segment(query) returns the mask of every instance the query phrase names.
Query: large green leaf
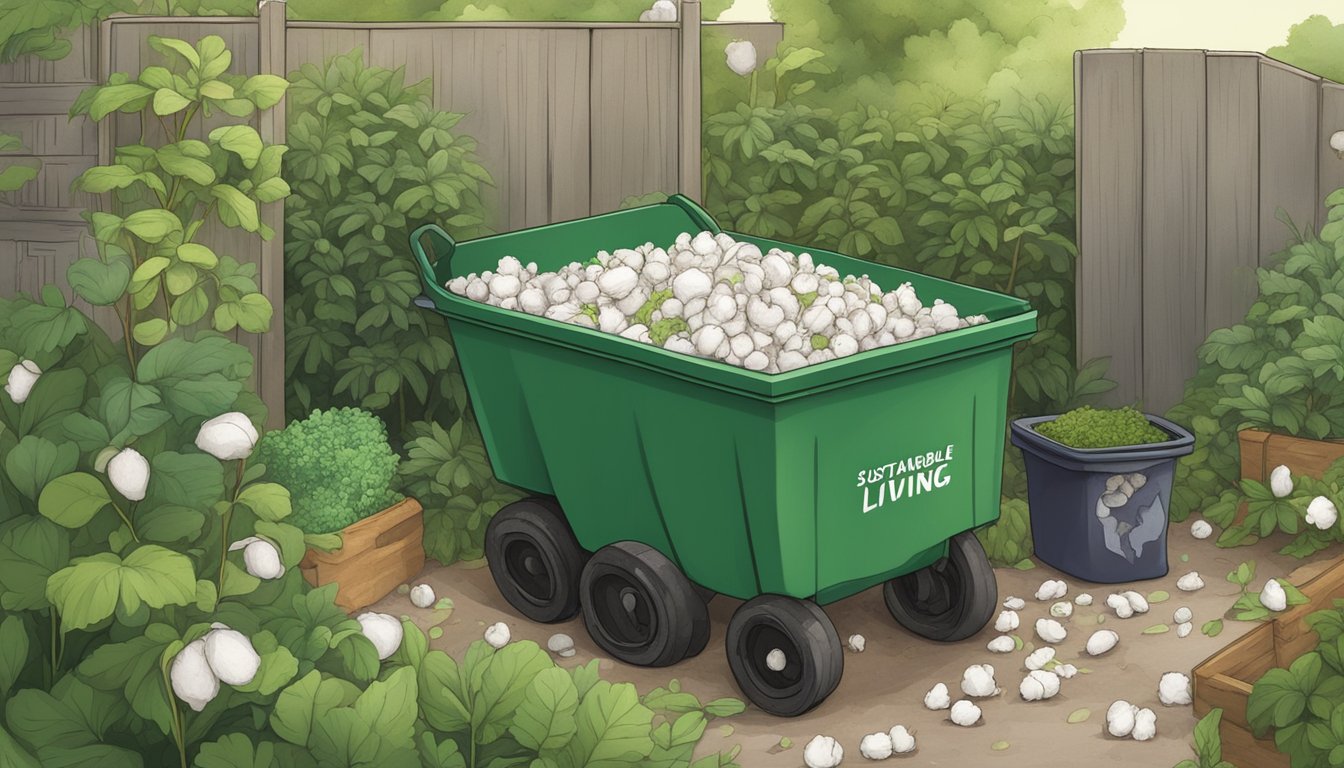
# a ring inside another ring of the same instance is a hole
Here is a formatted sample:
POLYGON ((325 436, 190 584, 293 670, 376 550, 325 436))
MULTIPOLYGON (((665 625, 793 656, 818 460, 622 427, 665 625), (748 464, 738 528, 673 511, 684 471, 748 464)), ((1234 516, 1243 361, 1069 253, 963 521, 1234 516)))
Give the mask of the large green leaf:
POLYGON ((530 683, 522 702, 515 712, 509 731, 523 746, 537 751, 558 749, 566 745, 578 729, 575 717, 579 702, 577 689, 570 674, 562 669, 553 667, 537 674, 530 683))
POLYGON ((31 500, 36 500, 53 479, 74 470, 78 462, 79 454, 78 446, 70 442, 54 443, 42 437, 27 435, 21 439, 5 458, 6 472, 17 490, 31 500))
POLYGON ((131 275, 129 260, 122 254, 107 261, 92 257, 80 258, 73 262, 67 270, 67 280, 78 295, 94 306, 110 306, 121 299, 129 284, 131 275))
POLYGON ((150 88, 134 83, 103 86, 98 89, 89 106, 89 117, 96 122, 101 120, 107 115, 118 110, 137 111, 146 103, 153 92, 150 88))
POLYGON ((77 472, 58 477, 47 484, 39 500, 39 510, 42 515, 67 528, 80 528, 87 524, 96 514, 111 503, 111 498, 101 479, 87 473, 77 472))
POLYGON ((474 691, 474 708, 472 712, 472 723, 476 730, 478 742, 484 745, 495 741, 507 732, 515 711, 522 702, 532 681, 541 671, 554 667, 549 654, 530 640, 506 645, 472 670, 471 685, 474 691))
POLYGON ((210 140, 225 150, 237 155, 245 167, 251 169, 256 165, 263 148, 263 143, 261 137, 255 129, 247 125, 231 125, 219 127, 211 131, 209 135, 210 140))
POLYGON ((216 184, 211 189, 211 193, 218 203, 217 213, 226 226, 239 227, 249 232, 256 232, 260 227, 259 215, 256 201, 248 197, 236 187, 228 184, 216 184))
POLYGON ((160 242, 173 233, 180 233, 182 229, 182 222, 173 212, 163 209, 146 209, 132 213, 125 218, 123 225, 126 230, 148 243, 155 244, 160 242))
POLYGON ((402 667, 389 675, 385 680, 372 682, 353 704, 356 714, 370 725, 372 731, 385 740, 411 749, 415 722, 418 714, 416 672, 411 667, 402 667))
POLYGON ((235 400, 252 368, 252 358, 246 349, 222 336, 202 335, 193 340, 171 338, 145 354, 137 368, 137 379, 142 383, 157 384, 165 403, 181 419, 193 416, 210 418, 228 410, 235 400))
POLYGON ((69 555, 69 537, 65 531, 45 518, 26 517, 7 522, 0 534, 0 606, 7 610, 39 610, 50 605, 46 595, 48 580, 53 573, 68 564, 69 555))
POLYGON ((128 377, 116 377, 104 383, 99 401, 99 415, 116 443, 122 443, 133 437, 140 437, 148 434, 169 420, 172 416, 160 406, 162 398, 156 386, 133 381, 128 377))
POLYGON ((193 765, 197 768, 280 768, 272 741, 262 741, 255 745, 247 735, 242 733, 231 733, 215 741, 201 744, 193 765))
POLYGON ((418 687, 421 712, 431 727, 440 732, 453 733, 466 729, 472 721, 471 701, 460 667, 455 660, 442 651, 430 651, 420 664, 418 687))
POLYGON ((155 623, 145 627, 142 634, 122 642, 104 644, 85 657, 78 668, 80 678, 96 689, 123 695, 138 716, 154 723, 164 732, 168 732, 172 718, 171 706, 164 689, 159 665, 164 652, 174 642, 181 642, 177 631, 165 624, 155 623))
POLYGON ((291 499, 289 490, 276 483, 254 483, 245 487, 239 495, 237 501, 251 509, 259 519, 270 522, 279 522, 291 514, 291 499))
POLYGON ((565 751, 558 754, 566 768, 619 768, 638 764, 652 752, 653 744, 650 734, 653 712, 640 704, 638 694, 633 685, 623 683, 614 685, 606 681, 599 681, 584 696, 577 713, 577 732, 565 751))
POLYGON ((284 78, 274 75, 262 74, 248 77, 238 90, 237 95, 242 98, 250 100, 260 109, 267 109, 278 103, 283 96, 289 84, 284 78))
POLYGON ((36 757, 14 738, 4 727, 0 724, 0 764, 6 768, 42 768, 36 757))
POLYGON ((161 608, 167 605, 188 605, 195 601, 196 579, 191 562, 186 556, 156 545, 145 545, 136 549, 124 560, 109 552, 73 560, 71 565, 53 574, 48 581, 47 596, 60 612, 64 629, 82 629, 97 623, 108 617, 120 606, 128 613, 136 613, 142 604, 152 608, 161 608))
POLYGON ((328 712, 345 704, 345 692, 339 680, 323 679, 320 672, 313 670, 284 689, 277 698, 270 720, 271 727, 278 736, 293 744, 305 747, 309 742, 314 722, 325 717, 328 712))
POLYGON ((9 615, 0 624, 0 698, 5 698, 28 662, 29 648, 29 637, 22 618, 17 615, 9 615))
POLYGON ((164 451, 154 455, 151 460, 151 474, 147 502, 155 502, 198 509, 207 508, 222 497, 224 492, 223 472, 219 461, 210 455, 201 453, 182 454, 171 451, 164 451))

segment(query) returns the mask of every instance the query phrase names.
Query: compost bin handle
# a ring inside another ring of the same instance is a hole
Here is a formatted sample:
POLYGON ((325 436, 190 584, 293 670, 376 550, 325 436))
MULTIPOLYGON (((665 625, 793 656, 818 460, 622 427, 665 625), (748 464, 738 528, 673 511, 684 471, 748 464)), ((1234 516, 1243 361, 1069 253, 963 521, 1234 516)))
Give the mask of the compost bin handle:
POLYGON ((414 254, 424 274, 428 276, 437 274, 436 268, 437 262, 441 259, 451 259, 456 247, 456 243, 448 233, 436 224, 431 223, 420 226, 413 232, 410 239, 414 254), (431 242, 427 249, 425 243, 426 237, 431 242))

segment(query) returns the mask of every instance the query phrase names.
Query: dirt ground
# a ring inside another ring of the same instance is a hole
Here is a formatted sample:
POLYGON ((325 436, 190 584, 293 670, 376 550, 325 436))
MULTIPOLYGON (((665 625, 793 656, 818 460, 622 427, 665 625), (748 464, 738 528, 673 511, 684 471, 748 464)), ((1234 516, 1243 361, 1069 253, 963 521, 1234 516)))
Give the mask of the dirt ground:
MULTIPOLYGON (((1220 636, 1210 638, 1199 632, 1203 622, 1223 616, 1239 593, 1224 577, 1241 562, 1254 560, 1258 567, 1252 587, 1257 590, 1268 577, 1289 577, 1295 584, 1307 580, 1332 551, 1307 564, 1276 554, 1281 541, 1225 550, 1190 536, 1187 525, 1176 525, 1169 534, 1170 573, 1164 578, 1124 586, 1084 584, 1042 565, 1028 571, 998 569, 999 600, 1011 595, 1027 600, 1017 635, 1041 646, 1032 629, 1037 618, 1048 616, 1049 603, 1034 600, 1035 589, 1047 578, 1063 578, 1069 585, 1068 599, 1086 591, 1097 598, 1091 607, 1076 607, 1072 617, 1063 621, 1070 634, 1058 647, 1058 658, 1088 671, 1063 682, 1061 693, 1048 701, 1024 703, 1017 692, 1029 648, 1010 654, 990 653, 984 645, 997 634, 990 626, 970 640, 949 645, 923 640, 898 627, 883 605, 880 586, 826 608, 842 639, 856 632, 868 640, 864 653, 847 652, 842 684, 825 703, 805 716, 791 720, 772 717, 752 707, 738 717, 712 722, 701 745, 701 753, 743 745, 738 761, 745 768, 802 767, 802 746, 817 733, 836 737, 845 749, 845 765, 865 764, 858 747, 862 735, 904 724, 917 736, 917 752, 885 761, 889 765, 1025 768, 1072 767, 1084 764, 1167 768, 1192 755, 1189 744, 1195 719, 1190 706, 1166 708, 1157 699, 1157 685, 1162 672, 1186 672, 1254 626, 1229 620, 1220 636), (993 664, 1001 695, 978 701, 984 714, 978 727, 962 728, 922 705, 923 696, 935 683, 946 682, 956 700, 963 669, 979 662, 993 664), (1105 711, 1116 698, 1153 709, 1158 715, 1158 737, 1148 742, 1114 739, 1104 734, 1105 711), (1130 588, 1147 595, 1161 589, 1172 596, 1143 615, 1120 621, 1103 603, 1107 594, 1130 588), (1087 657, 1082 648, 1104 613, 1104 625, 1122 636, 1117 649, 1102 658, 1087 657), (1183 604, 1194 612, 1194 633, 1178 639, 1171 614, 1183 604), (1178 591, 1175 580, 1192 569, 1201 573, 1207 586, 1194 594, 1178 591), (1085 707, 1091 714, 1083 723, 1068 724, 1068 715, 1085 707), (1173 628, 1165 634, 1143 634, 1144 629, 1164 622, 1173 628), (782 736, 793 741, 790 749, 779 749, 782 736)), ((598 656, 605 678, 633 682, 642 694, 675 678, 703 701, 725 696, 739 697, 722 648, 728 619, 739 602, 719 595, 709 605, 714 630, 705 653, 667 669, 643 669, 603 658, 587 635, 581 617, 561 625, 536 625, 517 616, 498 594, 487 569, 474 564, 445 567, 432 563, 419 578, 455 604, 451 614, 415 609, 404 594, 391 594, 372 609, 411 617, 427 630, 437 622, 444 632, 431 645, 459 658, 490 622, 508 622, 514 639, 529 639, 543 645, 554 632, 565 632, 575 639, 577 656, 559 661, 568 668, 598 656)))

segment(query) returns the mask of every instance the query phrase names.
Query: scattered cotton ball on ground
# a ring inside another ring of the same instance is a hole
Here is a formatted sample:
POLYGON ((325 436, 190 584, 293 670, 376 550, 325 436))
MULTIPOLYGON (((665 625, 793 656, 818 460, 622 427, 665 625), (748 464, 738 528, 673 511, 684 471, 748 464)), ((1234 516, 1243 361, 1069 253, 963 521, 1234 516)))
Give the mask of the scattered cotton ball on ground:
POLYGON ((1196 591, 1203 588, 1205 584, 1203 580, 1197 572, 1191 571, 1178 579, 1177 584, 1178 589, 1189 592, 1196 591))
POLYGON ((1025 609, 1025 601, 1021 598, 1010 596, 1004 601, 1003 606, 1008 609, 1014 611, 1025 609))
POLYGON ((860 752, 863 757, 870 760, 884 760, 890 757, 894 751, 892 739, 888 733, 874 733, 863 736, 860 745, 860 752))
POLYGON ((833 737, 818 735, 808 742, 804 749, 804 761, 808 768, 837 768, 843 759, 843 748, 833 737))
POLYGON ((1168 672, 1161 676, 1158 690, 1160 702, 1165 706, 1183 706, 1191 703, 1191 682, 1188 676, 1179 672, 1168 672))
POLYGON ((436 597, 433 589, 430 585, 421 583, 416 585, 411 589, 409 594, 410 600, 417 608, 427 609, 435 603, 436 597))
POLYGON ((1011 610, 1005 610, 1000 613, 994 625, 995 630, 1001 633, 1006 633, 1017 629, 1020 624, 1020 618, 1018 612, 1011 610))
POLYGON ((946 684, 939 682, 924 696, 924 704, 927 709, 932 710, 938 710, 947 709, 951 703, 949 690, 946 684))
POLYGON ((850 651, 857 653, 863 652, 866 646, 866 640, 862 634, 853 634, 848 638, 847 645, 850 651))
POLYGON ((575 655, 575 646, 573 638, 566 634, 558 633, 553 635, 548 639, 547 646, 548 650, 562 657, 571 657, 575 655))
POLYGON ((996 695, 999 690, 996 685, 994 677, 994 669, 992 665, 982 664, 969 666, 964 672, 961 684, 961 690, 968 696, 980 698, 996 695))
POLYGON ((898 754, 903 754, 911 752, 915 749, 916 743, 915 737, 902 725, 896 725, 890 730, 888 734, 892 741, 893 747, 893 751, 898 754))
POLYGON ((1053 619, 1038 619, 1035 624, 1035 630, 1037 635, 1044 641, 1048 643, 1056 644, 1064 641, 1067 636, 1067 632, 1061 623, 1053 619))
POLYGON ((1194 538, 1202 540, 1210 537, 1213 532, 1212 525, 1203 519, 1194 521, 1191 525, 1191 534, 1194 538))
POLYGON ((1052 647, 1047 646, 1036 650, 1029 654, 1025 661, 1025 665, 1028 670, 1038 670, 1043 668, 1050 662, 1055 659, 1056 654, 1056 650, 1052 647))
POLYGON ((487 627, 483 635, 485 641, 492 647, 496 649, 502 648, 510 642, 511 638, 511 632, 507 624, 502 622, 498 622, 487 627))
POLYGON ((1094 656, 1100 656, 1112 650, 1119 643, 1119 636, 1115 631, 1102 629, 1095 632, 1090 636, 1086 644, 1086 650, 1089 655, 1094 656))
POLYGON ((952 706, 948 717, 956 724, 960 726, 967 727, 975 725, 980 720, 981 714, 981 709, 971 701, 967 700, 959 700, 952 706))
POLYGON ((1093 598, 1091 594, 1087 593, 1082 593, 1074 599, 1075 604, 1082 607, 1090 606, 1093 602, 1093 598))
POLYGON ((1007 635, 1000 635, 991 640, 987 645, 987 649, 992 652, 997 653, 1009 653, 1016 650, 1016 643, 1013 638, 1007 635))

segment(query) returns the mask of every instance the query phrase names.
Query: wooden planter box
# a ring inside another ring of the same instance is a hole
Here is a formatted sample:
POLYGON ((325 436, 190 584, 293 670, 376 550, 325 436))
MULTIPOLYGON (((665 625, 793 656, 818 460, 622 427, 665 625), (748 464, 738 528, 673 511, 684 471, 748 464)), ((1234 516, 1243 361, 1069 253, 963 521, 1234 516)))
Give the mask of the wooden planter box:
POLYGON ((330 553, 310 548, 299 566, 305 579, 311 585, 339 584, 335 603, 349 613, 376 602, 419 572, 424 564, 422 507, 415 499, 407 498, 397 504, 349 526, 341 531, 343 547, 330 553))
POLYGON ((1271 668, 1288 666, 1300 656, 1315 649, 1319 639, 1304 620, 1311 613, 1332 607, 1334 598, 1344 598, 1344 558, 1338 558, 1322 573, 1301 586, 1301 591, 1311 602, 1285 610, 1272 621, 1264 623, 1196 666, 1194 670, 1194 711, 1200 718, 1213 709, 1221 707, 1223 712, 1220 728, 1223 746, 1223 759, 1247 768, 1290 768, 1289 758, 1277 751, 1271 735, 1264 739, 1256 739, 1246 718, 1246 706, 1255 681, 1271 668))
POLYGON ((1294 437, 1251 429, 1246 429, 1239 432, 1242 478, 1265 482, 1271 471, 1279 465, 1287 465, 1294 475, 1305 475, 1318 478, 1338 459, 1344 456, 1344 442, 1325 441, 1294 437))

